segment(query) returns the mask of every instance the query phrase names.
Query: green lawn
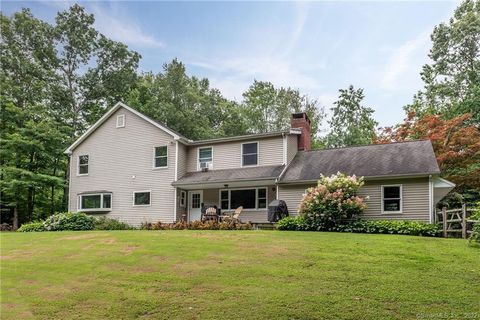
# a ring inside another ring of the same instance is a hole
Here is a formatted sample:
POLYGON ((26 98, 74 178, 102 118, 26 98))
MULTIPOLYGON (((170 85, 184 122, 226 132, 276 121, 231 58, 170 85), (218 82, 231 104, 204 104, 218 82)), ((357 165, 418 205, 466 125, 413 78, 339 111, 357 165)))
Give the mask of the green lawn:
POLYGON ((103 318, 126 319, 135 318, 226 319, 249 318, 278 319, 435 319, 448 316, 452 319, 480 317, 480 249, 468 247, 465 240, 427 238, 406 236, 266 231, 96 231, 92 232, 23 233, 1 233, 1 319, 35 318, 40 319, 99 319, 103 318))

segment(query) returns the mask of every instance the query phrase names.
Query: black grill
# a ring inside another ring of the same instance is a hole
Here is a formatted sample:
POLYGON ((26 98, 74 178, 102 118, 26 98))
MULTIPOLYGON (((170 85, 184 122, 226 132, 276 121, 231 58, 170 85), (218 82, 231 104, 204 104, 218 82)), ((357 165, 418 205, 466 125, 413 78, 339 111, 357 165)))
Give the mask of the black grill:
POLYGON ((268 221, 273 223, 278 221, 283 218, 289 216, 287 205, 285 201, 281 200, 274 200, 269 204, 268 209, 268 221))

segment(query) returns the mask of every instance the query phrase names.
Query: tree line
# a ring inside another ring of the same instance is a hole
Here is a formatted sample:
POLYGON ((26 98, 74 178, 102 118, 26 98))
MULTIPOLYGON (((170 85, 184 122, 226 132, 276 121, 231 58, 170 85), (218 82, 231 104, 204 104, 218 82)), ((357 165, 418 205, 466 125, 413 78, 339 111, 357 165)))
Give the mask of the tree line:
POLYGON ((95 17, 76 4, 56 15, 55 23, 50 24, 35 17, 28 8, 9 16, 1 15, 0 97, 1 101, 0 144, 0 205, 2 221, 28 221, 45 218, 55 212, 66 210, 68 199, 68 158, 63 152, 73 141, 117 102, 121 101, 192 139, 202 139, 279 130, 289 127, 290 113, 305 111, 312 121, 312 141, 315 149, 426 138, 439 142, 433 145, 444 159, 447 176, 460 183, 462 189, 478 195, 480 171, 480 140, 478 133, 480 117, 479 54, 480 6, 478 1, 464 1, 458 8, 449 23, 441 24, 434 29, 432 36, 431 64, 425 65, 421 73, 425 86, 406 108, 408 116, 405 122, 394 127, 378 129, 371 106, 364 106, 364 89, 351 87, 339 90, 339 96, 332 109, 328 133, 321 135, 321 129, 326 118, 324 108, 319 101, 293 88, 276 87, 270 82, 255 80, 243 94, 240 102, 229 100, 217 89, 211 87, 208 79, 188 75, 184 64, 176 59, 164 64, 161 73, 139 72, 138 67, 141 55, 121 43, 108 38, 93 27, 95 17), (449 139, 445 146, 441 146, 442 133, 449 139), (466 178, 473 175, 478 179, 466 178), (453 135, 453 128, 459 128, 453 135))

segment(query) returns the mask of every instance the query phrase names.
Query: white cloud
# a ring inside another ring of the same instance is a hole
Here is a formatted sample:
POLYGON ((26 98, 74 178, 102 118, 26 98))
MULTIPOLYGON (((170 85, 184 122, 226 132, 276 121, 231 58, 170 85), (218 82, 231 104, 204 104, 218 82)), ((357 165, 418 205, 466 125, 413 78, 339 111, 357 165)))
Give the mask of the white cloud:
MULTIPOLYGON (((419 70, 424 60, 425 51, 430 43, 429 35, 431 30, 426 30, 413 39, 406 42, 396 49, 390 57, 383 73, 383 76, 381 80, 381 87, 388 89, 393 89, 401 82, 405 83, 405 79, 401 77, 411 69, 419 70), (419 53, 422 58, 421 61, 415 61, 414 56, 419 53)), ((414 74, 416 73, 409 72, 409 74, 414 74)))
POLYGON ((127 44, 132 46, 141 47, 163 48, 165 45, 162 41, 158 40, 153 36, 145 33, 139 25, 133 18, 126 15, 120 15, 114 7, 107 9, 103 8, 98 5, 90 5, 89 9, 95 16, 95 25, 98 30, 110 38, 127 44))

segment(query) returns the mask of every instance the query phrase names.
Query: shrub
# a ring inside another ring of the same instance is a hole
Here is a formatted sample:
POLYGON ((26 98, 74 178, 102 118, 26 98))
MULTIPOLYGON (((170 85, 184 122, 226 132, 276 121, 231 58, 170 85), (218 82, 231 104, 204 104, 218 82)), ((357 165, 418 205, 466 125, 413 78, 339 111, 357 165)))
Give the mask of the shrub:
POLYGON ((336 226, 332 231, 363 233, 400 234, 419 236, 429 236, 433 237, 439 235, 440 226, 437 224, 432 224, 413 221, 397 221, 375 220, 365 221, 367 220, 360 220, 336 226))
POLYGON ((297 217, 286 217, 282 219, 277 222, 276 227, 279 230, 302 231, 309 230, 308 224, 307 223, 304 217, 300 216, 295 216, 297 217))
POLYGON ((473 226, 471 236, 470 234, 469 240, 469 244, 472 246, 480 247, 480 223, 475 223, 473 226))
POLYGON ((56 214, 49 217, 44 221, 44 226, 47 231, 60 231, 69 230, 73 231, 80 230, 93 230, 95 226, 94 224, 95 218, 84 213, 78 213, 66 212, 56 214))
POLYGON ((134 228, 126 223, 113 219, 102 216, 95 219, 94 224, 94 225, 95 230, 130 230, 134 229, 134 228))
POLYGON ((358 179, 355 175, 350 176, 340 173, 335 174, 330 177, 321 176, 317 187, 308 189, 301 202, 300 207, 300 213, 304 218, 307 225, 313 230, 331 230, 344 221, 351 219, 357 215, 362 213, 366 206, 362 198, 355 196, 359 189, 364 183, 362 177, 358 179))
POLYGON ((242 223, 236 220, 231 219, 220 222, 212 221, 196 221, 188 222, 182 221, 174 223, 164 223, 160 222, 152 223, 144 223, 141 225, 141 229, 146 230, 206 230, 248 230, 252 229, 251 223, 242 223))
POLYGON ((42 221, 35 221, 33 222, 27 223, 22 225, 17 231, 20 232, 42 232, 46 230, 42 221))
POLYGON ((0 231, 12 231, 13 229, 13 227, 7 223, 3 223, 1 224, 0 225, 0 231))

